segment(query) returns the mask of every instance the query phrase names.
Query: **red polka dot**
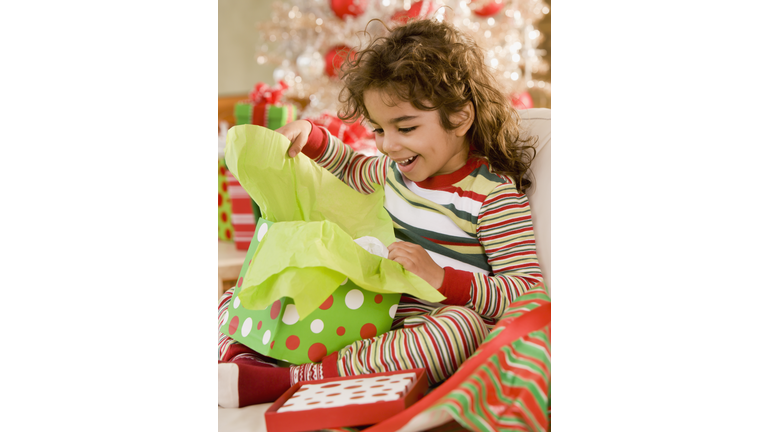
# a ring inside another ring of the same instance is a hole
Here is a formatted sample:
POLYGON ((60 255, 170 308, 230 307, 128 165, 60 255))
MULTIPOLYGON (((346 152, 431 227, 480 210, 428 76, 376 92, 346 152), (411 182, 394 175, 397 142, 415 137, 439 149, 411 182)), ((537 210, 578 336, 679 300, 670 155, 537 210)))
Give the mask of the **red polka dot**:
POLYGON ((218 197, 218 207, 221 207, 223 203, 223 197, 219 192, 218 197))
POLYGON ((226 223, 228 221, 228 217, 226 212, 223 212, 219 215, 221 215, 221 220, 226 223))
POLYGON ((222 176, 226 176, 226 171, 225 167, 221 166, 219 168, 219 172, 222 176))
POLYGON ((271 350, 273 348, 274 348, 275 341, 272 341, 270 345, 271 350))
POLYGON ((286 347, 291 350, 294 350, 298 348, 300 344, 300 340, 298 336, 294 335, 290 335, 286 340, 286 347))
POLYGON ((237 285, 238 288, 242 287, 243 279, 241 276, 238 280, 237 285))
POLYGON ((232 238, 232 234, 230 229, 226 229, 225 232, 225 237, 227 240, 231 240, 232 238))
POLYGON ((332 295, 330 296, 318 307, 322 310, 326 310, 330 308, 332 306, 333 302, 333 297, 332 295))
POLYGON ((327 353, 327 349, 324 344, 320 343, 315 343, 309 348, 308 353, 309 359, 313 362, 319 362, 322 358, 326 356, 327 353))
POLYGON ((260 330, 262 326, 262 321, 259 321, 257 325, 257 330, 260 330))
POLYGON ((363 339, 371 338, 376 336, 377 332, 377 330, 374 324, 368 323, 364 325, 363 325, 360 331, 360 334, 363 339))
POLYGON ((226 182, 222 182, 222 189, 224 192, 228 192, 227 191, 228 186, 226 182))
POLYGON ((345 329, 343 326, 339 326, 336 331, 337 335, 341 336, 344 335, 346 330, 345 329))
POLYGON ((270 311, 270 315, 271 319, 275 319, 278 317, 281 310, 281 304, 280 300, 278 300, 273 303, 270 311))
POLYGON ((230 334, 231 335, 235 335, 234 334, 237 330, 239 323, 239 318, 238 316, 234 316, 231 321, 228 329, 230 334))
POLYGON ((374 299, 375 303, 379 304, 380 303, 383 301, 383 296, 381 294, 377 294, 374 299))

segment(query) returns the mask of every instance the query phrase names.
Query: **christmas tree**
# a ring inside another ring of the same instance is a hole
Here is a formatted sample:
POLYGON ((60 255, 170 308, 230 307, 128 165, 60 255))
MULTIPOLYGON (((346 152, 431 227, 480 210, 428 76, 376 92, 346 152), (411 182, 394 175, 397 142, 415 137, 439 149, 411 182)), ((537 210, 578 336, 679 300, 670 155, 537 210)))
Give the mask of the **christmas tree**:
POLYGON ((549 2, 541 0, 354 0, 293 0, 273 3, 271 19, 257 25, 261 41, 257 49, 256 57, 258 64, 270 64, 276 66, 273 75, 275 82, 284 81, 287 85, 284 97, 302 108, 301 118, 314 118, 335 115, 339 108, 338 97, 341 87, 337 72, 343 59, 368 40, 363 31, 374 37, 385 34, 385 25, 392 27, 409 19, 433 18, 450 22, 474 38, 477 43, 486 50, 486 63, 494 70, 498 83, 518 109, 536 106, 549 107, 550 95, 548 52, 539 45, 548 41, 536 26, 542 23, 549 29, 549 2))

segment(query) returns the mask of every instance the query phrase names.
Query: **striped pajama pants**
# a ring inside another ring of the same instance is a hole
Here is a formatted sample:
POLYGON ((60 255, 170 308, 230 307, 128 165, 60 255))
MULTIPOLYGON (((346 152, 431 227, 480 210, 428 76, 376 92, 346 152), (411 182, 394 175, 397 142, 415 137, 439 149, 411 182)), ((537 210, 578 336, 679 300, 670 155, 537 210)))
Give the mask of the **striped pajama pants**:
MULTIPOLYGON (((340 349, 338 353, 337 370, 339 377, 420 368, 425 368, 430 385, 442 382, 451 376, 466 359, 471 356, 482 343, 488 334, 488 328, 479 315, 469 308, 456 306, 441 306, 430 310, 425 309, 424 313, 410 312, 406 315, 396 314, 392 330, 376 337, 358 341, 340 349)), ((245 348, 225 334, 219 332, 219 360, 230 361, 237 357, 247 356, 255 361, 277 364, 278 360, 273 360, 245 348)), ((234 287, 223 294, 219 302, 219 328, 223 324, 224 316, 234 291, 234 287)))

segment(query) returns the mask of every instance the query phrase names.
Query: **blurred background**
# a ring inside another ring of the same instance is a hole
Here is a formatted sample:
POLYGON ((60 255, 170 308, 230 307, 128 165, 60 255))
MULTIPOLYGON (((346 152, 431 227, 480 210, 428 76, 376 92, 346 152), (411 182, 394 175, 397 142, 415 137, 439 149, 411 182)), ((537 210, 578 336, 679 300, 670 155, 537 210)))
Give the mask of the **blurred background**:
MULTIPOLYGON (((451 22, 472 36, 486 50, 486 61, 496 72, 496 77, 513 104, 519 108, 538 107, 551 108, 550 0, 287 0, 283 1, 219 0, 218 27, 218 63, 219 120, 225 120, 230 126, 238 123, 234 114, 235 104, 249 100, 255 104, 266 94, 272 102, 290 104, 296 107, 296 118, 334 117, 338 107, 337 97, 340 87, 335 71, 342 58, 364 42, 360 33, 371 19, 378 18, 390 25, 409 19, 431 17, 451 22), (254 91, 258 83, 260 90, 254 91)), ((366 29, 374 36, 385 32, 382 25, 374 23, 366 29)))

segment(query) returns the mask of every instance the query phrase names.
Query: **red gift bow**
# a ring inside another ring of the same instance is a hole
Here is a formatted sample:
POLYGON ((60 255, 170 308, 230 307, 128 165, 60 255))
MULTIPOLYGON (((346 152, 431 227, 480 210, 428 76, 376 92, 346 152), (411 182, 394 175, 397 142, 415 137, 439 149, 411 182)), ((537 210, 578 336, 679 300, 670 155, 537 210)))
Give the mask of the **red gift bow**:
POLYGON ((250 94, 250 101, 256 105, 266 102, 268 104, 277 104, 282 97, 283 94, 288 87, 289 86, 282 79, 277 86, 271 88, 261 81, 255 85, 253 90, 250 94))

